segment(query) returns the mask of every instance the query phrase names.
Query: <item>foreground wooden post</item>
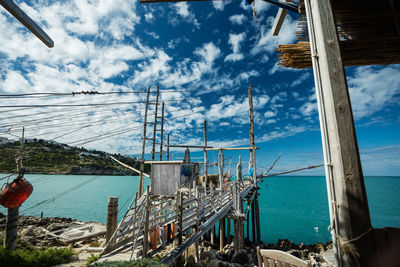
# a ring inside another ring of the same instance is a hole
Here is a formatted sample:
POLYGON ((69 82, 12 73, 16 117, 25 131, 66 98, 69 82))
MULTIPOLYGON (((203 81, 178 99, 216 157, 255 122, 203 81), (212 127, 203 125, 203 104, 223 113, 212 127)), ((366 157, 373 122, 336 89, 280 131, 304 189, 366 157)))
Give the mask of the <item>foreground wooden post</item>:
POLYGON ((143 238, 143 243, 142 258, 147 258, 148 246, 148 241, 149 225, 149 221, 150 205, 149 196, 150 192, 149 190, 149 186, 147 186, 147 193, 145 205, 144 209, 145 215, 144 229, 143 238))
POLYGON ((107 220, 106 231, 107 229, 106 238, 106 242, 107 244, 113 235, 117 227, 118 215, 118 197, 109 197, 108 200, 107 220))
POLYGON ((6 219, 6 235, 4 241, 4 245, 6 249, 11 251, 15 250, 16 241, 17 237, 18 227, 19 207, 15 207, 17 208, 8 208, 8 211, 6 219))
POLYGON ((315 83, 318 105, 324 156, 325 168, 327 183, 333 244, 338 253, 336 253, 337 266, 377 266, 376 254, 366 192, 358 148, 352 111, 345 72, 344 70, 335 20, 330 0, 305 0, 308 27, 309 33, 315 83))

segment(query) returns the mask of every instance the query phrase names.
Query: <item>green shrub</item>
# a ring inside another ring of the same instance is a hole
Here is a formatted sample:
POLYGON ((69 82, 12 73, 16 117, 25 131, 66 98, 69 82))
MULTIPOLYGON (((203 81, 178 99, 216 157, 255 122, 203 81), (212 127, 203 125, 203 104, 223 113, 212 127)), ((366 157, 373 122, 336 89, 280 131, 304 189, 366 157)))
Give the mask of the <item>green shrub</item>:
POLYGON ((2 246, 0 246, 0 262, 2 266, 29 267, 37 267, 52 266, 57 264, 66 263, 70 261, 73 254, 72 248, 49 248, 45 249, 37 248, 24 248, 18 249, 14 251, 9 251, 2 246))
POLYGON ((118 261, 98 263, 94 264, 94 266, 105 267, 153 267, 167 267, 167 265, 161 263, 155 260, 145 258, 147 259, 140 259, 132 261, 118 261))
POLYGON ((91 253, 87 260, 86 264, 89 265, 97 260, 97 259, 101 256, 97 255, 91 253))

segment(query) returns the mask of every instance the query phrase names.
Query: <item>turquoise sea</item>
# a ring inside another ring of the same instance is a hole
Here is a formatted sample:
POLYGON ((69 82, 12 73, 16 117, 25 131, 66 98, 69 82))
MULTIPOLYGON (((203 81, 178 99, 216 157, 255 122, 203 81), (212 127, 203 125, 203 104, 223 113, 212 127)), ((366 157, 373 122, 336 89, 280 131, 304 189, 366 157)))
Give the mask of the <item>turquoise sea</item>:
MULTIPOLYGON (((325 178, 321 176, 280 176, 265 179, 263 183, 259 184, 261 188, 259 201, 260 205, 261 237, 264 242, 275 242, 279 239, 286 238, 295 242, 312 243, 330 241, 330 235, 326 228, 330 225, 326 191, 325 178)), ((109 196, 119 196, 119 220, 123 217, 137 189, 138 181, 138 176, 88 176, 66 175, 26 175, 27 179, 33 184, 34 190, 31 196, 20 208, 20 214, 40 216, 42 212, 45 217, 70 217, 85 221, 93 221, 106 222, 107 202, 109 196), (34 206, 36 204, 47 199, 44 205, 34 206), (66 195, 59 195, 67 191, 66 195)), ((370 177, 365 178, 373 227, 400 227, 400 177, 370 177)), ((0 212, 6 214, 6 209, 1 206, 0 212)))

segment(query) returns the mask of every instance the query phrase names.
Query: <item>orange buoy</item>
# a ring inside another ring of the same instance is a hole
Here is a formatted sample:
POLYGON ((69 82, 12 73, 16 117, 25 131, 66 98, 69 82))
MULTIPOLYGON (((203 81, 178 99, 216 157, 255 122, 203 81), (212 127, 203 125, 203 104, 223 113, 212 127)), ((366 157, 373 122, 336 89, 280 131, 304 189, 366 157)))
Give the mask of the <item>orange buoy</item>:
POLYGON ((22 178, 17 178, 11 183, 9 183, 5 184, 5 189, 1 192, 0 197, 0 204, 8 208, 15 208, 20 206, 29 197, 33 190, 33 187, 26 179, 22 178))

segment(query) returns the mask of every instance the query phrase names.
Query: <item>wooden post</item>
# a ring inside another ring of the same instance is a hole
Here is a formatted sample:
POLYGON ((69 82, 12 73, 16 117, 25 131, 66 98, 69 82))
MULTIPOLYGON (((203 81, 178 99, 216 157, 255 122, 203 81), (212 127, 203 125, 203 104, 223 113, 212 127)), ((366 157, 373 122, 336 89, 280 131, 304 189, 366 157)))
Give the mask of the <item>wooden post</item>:
POLYGON ((254 200, 254 206, 253 206, 255 213, 252 215, 255 216, 256 232, 256 237, 257 235, 256 241, 259 242, 261 241, 260 230, 259 206, 258 203, 258 195, 257 174, 256 164, 255 151, 255 143, 254 122, 253 106, 252 91, 251 85, 250 83, 248 92, 249 96, 249 107, 250 135, 250 139, 251 155, 250 159, 251 165, 253 169, 253 183, 255 184, 256 188, 256 192, 254 200))
POLYGON ((178 194, 178 200, 177 198, 178 204, 178 230, 179 228, 178 237, 178 245, 182 244, 183 238, 183 201, 183 195, 181 191, 179 191, 178 194))
POLYGON ((224 247, 224 223, 225 219, 223 218, 222 218, 219 223, 219 248, 221 251, 224 247))
POLYGON ((159 94, 159 86, 157 86, 156 98, 155 107, 154 121, 153 128, 153 135, 152 142, 153 140, 152 147, 152 160, 156 159, 155 158, 155 149, 156 141, 157 123, 158 106, 159 94))
POLYGON ((149 217, 150 209, 149 204, 150 206, 149 197, 150 192, 149 190, 149 186, 147 186, 147 193, 144 211, 145 213, 144 231, 143 236, 143 243, 142 258, 146 258, 147 257, 148 247, 148 241, 149 223, 149 217))
POLYGON ((108 200, 107 220, 106 231, 107 229, 106 238, 106 243, 108 243, 113 235, 117 227, 118 221, 118 197, 109 197, 108 200))
POLYGON ((250 83, 248 91, 249 103, 249 130, 250 150, 250 164, 253 168, 253 183, 256 184, 257 182, 256 166, 255 153, 255 142, 254 123, 253 103, 252 96, 252 90, 251 85, 250 83))
MULTIPOLYGON (((253 237, 252 241, 255 242, 256 242, 256 237, 255 220, 255 205, 254 198, 251 204, 251 208, 252 220, 252 239, 253 237)), ((255 199, 255 196, 254 197, 255 199)))
POLYGON ((333 243, 338 253, 336 258, 338 266, 378 266, 365 186, 362 170, 347 82, 342 60, 337 30, 330 0, 305 0, 308 27, 309 33, 315 83, 318 104, 326 174, 331 223, 333 227, 332 234, 333 243))
POLYGON ((163 146, 164 130, 164 101, 162 104, 162 108, 161 125, 161 130, 160 151, 160 161, 162 161, 163 155, 163 146))
POLYGON ((255 201, 254 206, 255 204, 255 214, 256 220, 255 218, 256 224, 256 234, 257 240, 255 241, 260 242, 261 240, 260 223, 259 209, 258 196, 258 189, 256 192, 255 201))
POLYGON ((168 162, 170 158, 169 155, 169 147, 170 141, 169 143, 170 137, 169 139, 170 135, 168 132, 167 137, 167 160, 168 162))
POLYGON ((232 242, 231 237, 231 233, 230 235, 231 229, 231 218, 229 217, 227 217, 227 234, 226 232, 227 236, 227 244, 230 244, 232 242))
MULTIPOLYGON (((210 243, 213 245, 215 245, 216 241, 215 225, 213 225, 210 231, 210 243)), ((214 196, 214 189, 213 185, 211 181, 209 181, 210 197, 210 201, 214 196)))
MULTIPOLYGON (((203 182, 204 186, 203 187, 205 191, 206 187, 208 180, 208 164, 207 155, 207 151, 204 147, 204 178, 203 182)), ((204 120, 204 146, 207 147, 207 122, 208 121, 204 120)))
POLYGON ((148 87, 147 92, 145 108, 144 123, 143 133, 142 152, 140 166, 140 172, 139 191, 139 198, 143 195, 144 185, 144 179, 143 175, 144 169, 144 161, 145 149, 146 137, 147 119, 148 107, 149 101, 150 87, 148 87))
POLYGON ((6 220, 6 235, 4 241, 4 245, 6 249, 11 251, 15 250, 16 241, 17 237, 18 227, 19 207, 15 207, 17 208, 8 208, 8 210, 6 220))

